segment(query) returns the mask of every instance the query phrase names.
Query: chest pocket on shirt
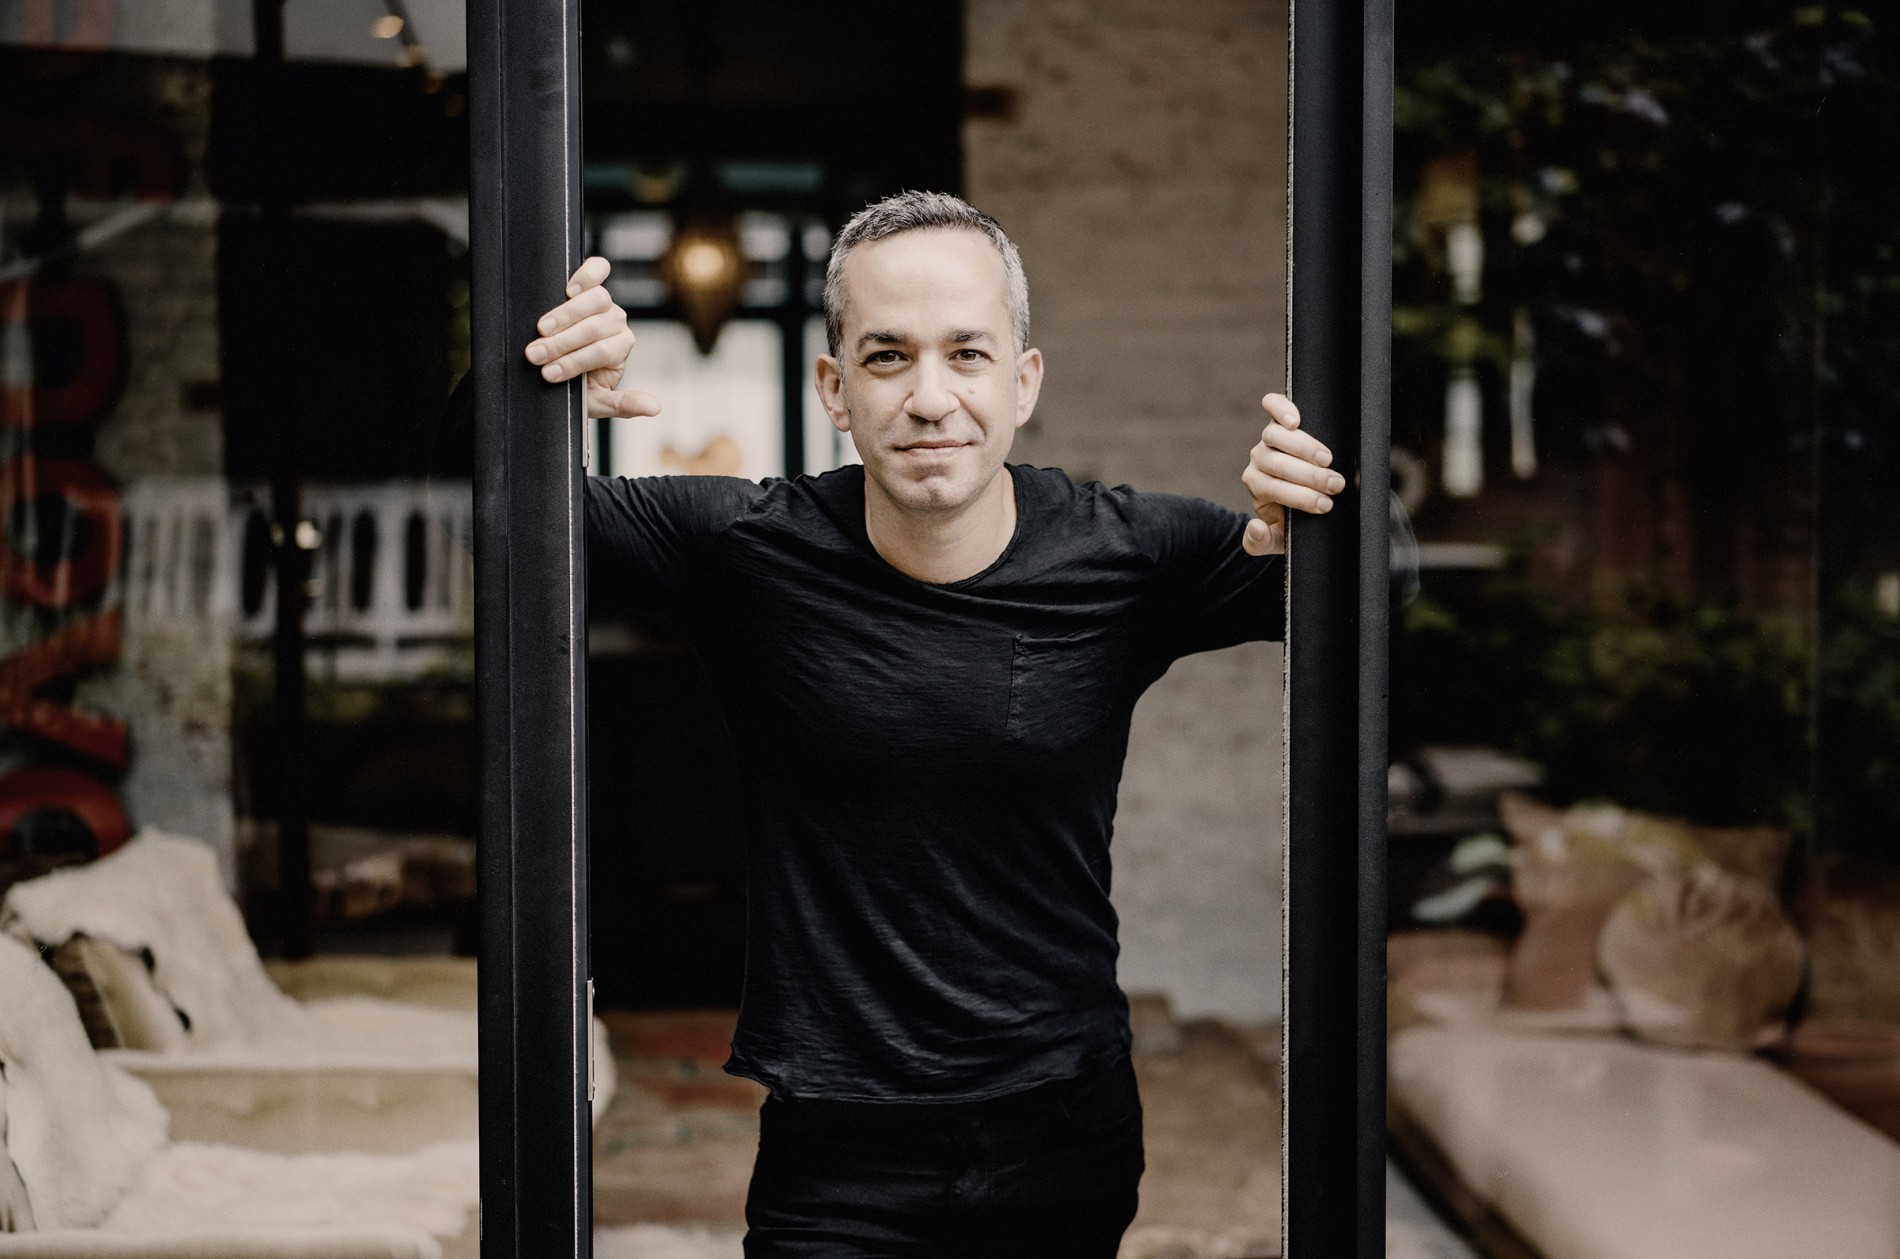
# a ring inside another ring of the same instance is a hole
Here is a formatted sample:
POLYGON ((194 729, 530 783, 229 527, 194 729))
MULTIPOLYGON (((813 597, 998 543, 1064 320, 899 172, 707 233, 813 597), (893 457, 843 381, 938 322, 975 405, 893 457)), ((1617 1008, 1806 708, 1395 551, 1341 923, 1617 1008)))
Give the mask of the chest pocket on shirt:
POLYGON ((1120 701, 1130 652, 1129 636, 1124 628, 1114 627, 1060 637, 1015 636, 1006 733, 1009 743, 1047 751, 1064 751, 1095 733, 1109 718, 1120 701))

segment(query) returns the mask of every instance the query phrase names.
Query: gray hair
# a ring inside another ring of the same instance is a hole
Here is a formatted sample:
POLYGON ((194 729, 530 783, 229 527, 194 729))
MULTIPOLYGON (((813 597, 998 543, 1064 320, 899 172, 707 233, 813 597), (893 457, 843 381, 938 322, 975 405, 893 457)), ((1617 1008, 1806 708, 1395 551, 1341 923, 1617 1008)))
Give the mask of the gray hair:
POLYGON ((858 246, 910 231, 956 229, 978 231, 996 247, 1004 266, 1006 288, 1005 301, 1018 354, 1029 346, 1029 310, 1027 281, 1017 248, 994 219, 952 194, 905 190, 868 206, 850 219, 836 239, 827 265, 823 295, 823 305, 829 354, 837 356, 842 345, 844 301, 843 267, 850 252, 858 246))

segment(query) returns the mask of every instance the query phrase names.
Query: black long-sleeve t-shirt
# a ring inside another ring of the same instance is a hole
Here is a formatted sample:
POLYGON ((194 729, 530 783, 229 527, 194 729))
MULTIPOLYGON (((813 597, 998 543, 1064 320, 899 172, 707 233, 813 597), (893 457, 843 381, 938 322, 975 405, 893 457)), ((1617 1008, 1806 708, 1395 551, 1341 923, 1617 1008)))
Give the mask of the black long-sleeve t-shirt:
POLYGON ((1072 482, 1062 471, 1013 465, 1017 532, 993 565, 964 581, 932 585, 907 576, 878 556, 865 531, 863 468, 762 483, 714 477, 592 478, 586 497, 591 566, 644 610, 676 626, 705 662, 733 737, 747 808, 748 932, 741 1013, 726 1070, 761 1081, 782 1096, 877 1101, 965 1101, 997 1096, 1075 1073, 1084 1057, 1128 1047, 1127 1003, 1116 982, 1117 917, 1110 900, 1110 837, 1132 713, 1138 697, 1182 655, 1282 634, 1284 562, 1243 553, 1244 516, 1198 499, 1072 482))

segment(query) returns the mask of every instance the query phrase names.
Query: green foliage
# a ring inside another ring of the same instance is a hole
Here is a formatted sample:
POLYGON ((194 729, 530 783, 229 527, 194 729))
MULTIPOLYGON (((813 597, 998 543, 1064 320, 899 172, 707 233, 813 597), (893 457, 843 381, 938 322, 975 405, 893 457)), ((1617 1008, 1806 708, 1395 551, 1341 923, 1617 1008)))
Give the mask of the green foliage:
POLYGON ((1825 644, 1817 668, 1820 743, 1816 775, 1818 834, 1828 850, 1892 859, 1900 842, 1900 621, 1882 612, 1863 594, 1848 594, 1839 601, 1824 620, 1825 644))
POLYGON ((1488 43, 1480 36, 1442 54, 1401 59, 1396 80, 1394 386, 1396 440, 1428 452, 1439 432, 1446 365, 1473 366, 1495 396, 1526 316, 1536 333, 1538 454, 1551 464, 1668 457, 1666 478, 1721 512, 1760 511, 1765 487, 1812 518, 1816 592, 1778 613, 1740 612, 1712 563, 1704 593, 1540 588, 1524 563, 1499 574, 1432 574, 1395 642, 1394 746, 1441 739, 1505 744, 1545 766, 1553 796, 1600 799, 1717 822, 1771 820, 1794 825, 1822 850, 1892 857, 1900 837, 1900 624, 1874 607, 1864 584, 1900 551, 1900 115, 1900 18, 1850 5, 1764 4, 1698 33, 1646 34, 1608 21, 1550 25, 1595 36, 1488 43), (1463 161, 1486 247, 1482 299, 1462 304, 1451 295, 1442 225, 1429 222, 1427 171, 1463 161))
POLYGON ((1405 612, 1403 653, 1407 677, 1432 680, 1407 702, 1405 736, 1422 741, 1498 741, 1545 768, 1547 794, 1558 800, 1598 799, 1712 823, 1767 821, 1804 825, 1808 780, 1808 639, 1802 627, 1784 618, 1755 616, 1720 607, 1684 604, 1657 592, 1633 590, 1592 610, 1567 609, 1515 573, 1504 573, 1415 601, 1405 612))
MULTIPOLYGON (((1613 373, 1621 396, 1665 396, 1681 383, 1674 339, 1706 316, 1707 288, 1744 256, 1761 272, 1756 287, 1784 309, 1787 325, 1758 371, 1798 389, 1820 367, 1830 415, 1865 441, 1881 442, 1873 417, 1900 409, 1900 182, 1890 177, 1900 121, 1900 63, 1893 36, 1859 8, 1791 5, 1753 24, 1708 35, 1661 37, 1614 29, 1564 48, 1561 55, 1478 39, 1451 55, 1401 59, 1395 81, 1395 352, 1402 409, 1408 370, 1422 382, 1451 361, 1501 373, 1513 353, 1512 318, 1527 311, 1536 326, 1540 371, 1569 383, 1613 373), (1420 198, 1430 163, 1462 155, 1477 171, 1476 211, 1486 244, 1484 297, 1475 307, 1452 301, 1439 232, 1420 198)), ((1559 390, 1539 404, 1546 435, 1595 449, 1607 419, 1586 386, 1559 390)), ((1433 433, 1432 391, 1420 386, 1421 413, 1398 417, 1399 432, 1433 433)))
POLYGON ((1395 697, 1394 734, 1405 742, 1499 742, 1545 768, 1547 793, 1555 800, 1600 799, 1713 824, 1763 822, 1790 825, 1822 850, 1891 858, 1900 834, 1900 624, 1862 596, 1842 600, 1823 618, 1818 650, 1811 627, 1792 617, 1750 614, 1634 588, 1591 609, 1568 609, 1513 570, 1457 585, 1441 582, 1404 609, 1400 658, 1409 684, 1395 697))
POLYGON ((1807 646, 1805 633, 1785 618, 1753 616, 1718 606, 1685 606, 1660 596, 1632 595, 1599 616, 1587 635, 1552 644, 1556 702, 1527 714, 1526 751, 1549 768, 1549 786, 1564 797, 1601 796, 1635 807, 1713 822, 1773 821, 1801 825, 1807 793, 1807 646))

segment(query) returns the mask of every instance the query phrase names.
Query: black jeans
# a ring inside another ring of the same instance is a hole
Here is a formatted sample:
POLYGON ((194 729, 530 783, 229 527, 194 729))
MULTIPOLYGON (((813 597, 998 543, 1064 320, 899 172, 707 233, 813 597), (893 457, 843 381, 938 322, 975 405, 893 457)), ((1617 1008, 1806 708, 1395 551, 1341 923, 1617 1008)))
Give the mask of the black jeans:
POLYGON ((1085 1064, 1084 1074, 984 1102, 943 1104, 768 1100, 762 1105, 760 1145, 746 1206, 746 1259, 1113 1259, 1137 1205, 1137 1186, 1145 1165, 1141 1131, 1142 1112, 1132 1065, 1124 1054, 1110 1062, 1085 1064))

